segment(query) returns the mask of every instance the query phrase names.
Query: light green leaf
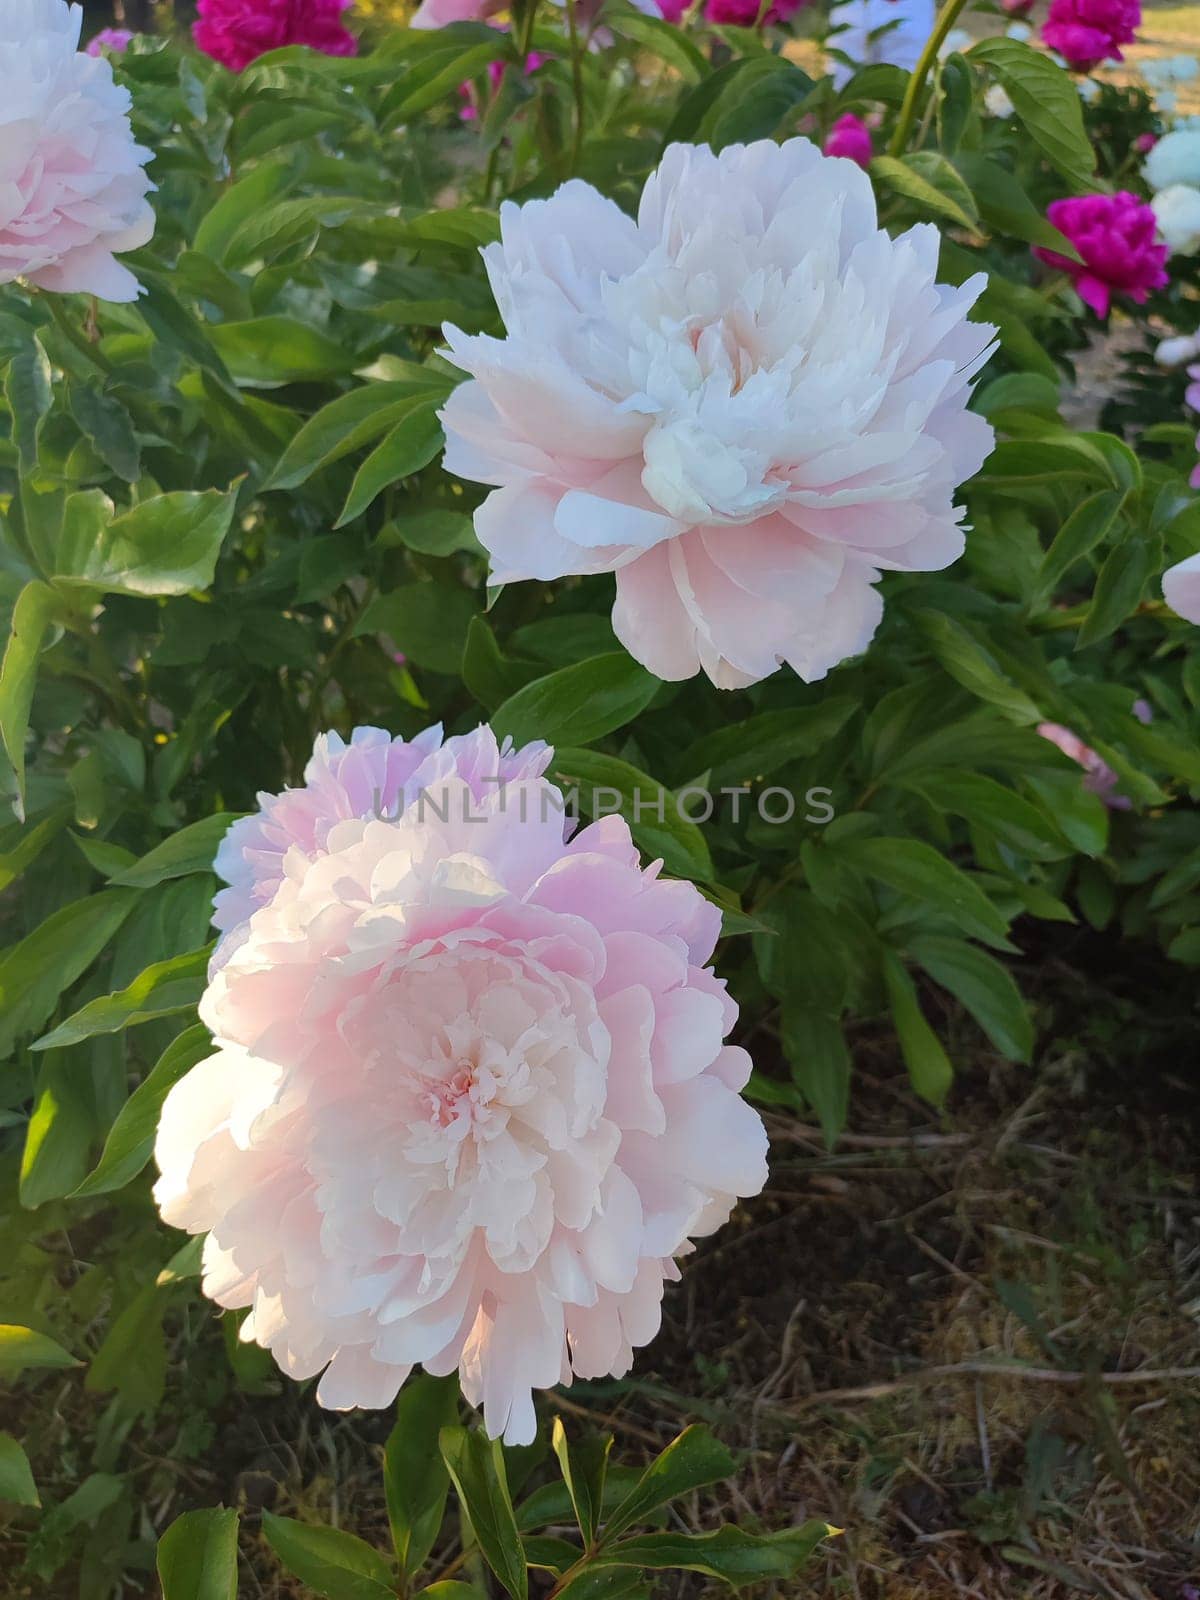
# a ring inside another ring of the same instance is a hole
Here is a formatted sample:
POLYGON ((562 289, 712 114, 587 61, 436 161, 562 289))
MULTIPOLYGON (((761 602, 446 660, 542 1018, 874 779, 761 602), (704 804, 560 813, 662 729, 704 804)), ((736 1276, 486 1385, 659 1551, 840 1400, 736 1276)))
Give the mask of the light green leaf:
POLYGON ((207 1508, 185 1512, 175 1519, 158 1542, 156 1562, 164 1600, 237 1600, 237 1543, 238 1513, 235 1509, 207 1508))
POLYGON ((1009 971, 990 954, 962 940, 925 934, 908 942, 908 952, 936 982, 955 996, 972 1015, 999 1051, 1012 1061, 1029 1063, 1035 1037, 1029 1012, 1009 971))
POLYGON ((330 377, 349 372, 360 364, 360 357, 353 349, 306 323, 284 315, 270 315, 244 321, 211 324, 206 331, 215 349, 233 376, 253 386, 270 386, 330 377))
POLYGON ((119 889, 92 895, 63 907, 17 944, 0 953, 0 1060, 10 1054, 17 1039, 42 1027, 62 995, 88 967, 128 916, 137 897, 133 890, 119 889))
POLYGON ((146 888, 165 881, 212 869, 218 847, 232 823, 238 819, 238 814, 220 812, 180 829, 133 863, 114 873, 110 880, 116 886, 146 888))
POLYGON ((81 1364, 52 1338, 20 1325, 0 1324, 0 1374, 11 1376, 29 1368, 72 1368, 81 1364))
POLYGON ((551 744, 587 745, 630 722, 647 706, 660 687, 660 682, 623 652, 614 652, 560 669, 525 686, 497 709, 490 722, 498 737, 511 736, 517 745, 540 738, 551 744))
POLYGON ((1084 126, 1081 101, 1073 79, 1044 53, 1023 42, 1006 37, 989 37, 971 47, 968 57, 971 63, 989 66, 1011 98, 1015 113, 1050 161, 1066 177, 1083 187, 1091 187, 1096 158, 1084 126))
POLYGON ((55 578, 58 587, 76 586, 140 596, 172 596, 207 587, 212 583, 217 557, 233 517, 238 490, 179 491, 147 498, 129 511, 114 517, 112 503, 96 490, 73 494, 67 502, 55 578))
POLYGON ((329 1527, 316 1527, 263 1511, 263 1530, 268 1542, 288 1571, 327 1600, 394 1600, 395 1593, 390 1565, 380 1553, 352 1534, 329 1527))
POLYGON ((501 1442, 489 1442, 481 1433, 460 1427, 445 1427, 439 1437, 440 1450, 485 1559, 513 1600, 528 1600, 528 1578, 523 1548, 516 1524, 506 1476, 501 1442))
POLYGON ((602 1514, 608 1461, 613 1442, 612 1436, 590 1435, 570 1447, 561 1419, 555 1418, 552 1432, 552 1445, 574 1508, 576 1519, 586 1547, 594 1543, 602 1514))
POLYGON ((614 812, 624 816, 640 849, 653 858, 661 857, 669 873, 710 882, 715 873, 703 831, 685 813, 686 792, 676 795, 649 775, 620 760, 595 751, 558 746, 550 771, 551 778, 562 786, 566 798, 575 789, 580 811, 592 818, 614 812))
POLYGON ((41 1504, 28 1459, 20 1443, 6 1432, 0 1432, 0 1501, 28 1507, 37 1507, 41 1504))
POLYGON ((431 397, 439 403, 449 391, 450 385, 433 372, 427 381, 402 380, 370 382, 330 401, 306 421, 287 446, 265 484, 266 489, 297 488, 317 472, 387 432, 424 401, 427 406, 431 397))
POLYGON ((458 1383, 456 1375, 441 1379, 422 1374, 410 1378, 400 1391, 396 1408, 396 1421, 384 1450, 384 1485, 394 1546, 402 1573, 410 1578, 420 1570, 435 1542, 442 1523, 450 1477, 437 1449, 441 1429, 452 1425, 458 1413, 458 1383))
POLYGON ((124 989, 92 1000, 31 1046, 33 1050, 64 1048, 99 1034, 115 1033, 151 1019, 194 1009, 203 992, 212 948, 210 944, 202 949, 152 964, 124 989))
POLYGON ((912 1084, 918 1095, 935 1106, 942 1105, 953 1081, 953 1068, 942 1046, 923 1015, 913 980, 898 959, 889 951, 884 956, 884 974, 893 1022, 912 1084))
POLYGON ((1083 501, 1061 525, 1042 561, 1037 574, 1036 594, 1039 599, 1050 596, 1070 570, 1106 538, 1116 519, 1124 500, 1123 492, 1115 489, 1100 492, 1083 501))
POLYGON ((670 1531, 642 1535, 605 1548, 600 1561, 662 1571, 683 1570, 699 1572, 738 1589, 751 1584, 788 1580, 808 1561, 818 1544, 834 1530, 822 1522, 809 1522, 800 1527, 775 1533, 755 1535, 729 1524, 708 1533, 695 1535, 670 1531))
POLYGON ((334 528, 340 528, 362 514, 386 488, 419 471, 437 455, 444 443, 443 429, 433 402, 420 401, 401 418, 359 468, 334 528))
POLYGON ((642 1522, 656 1509, 685 1494, 730 1477, 734 1470, 734 1461, 727 1449, 702 1425, 691 1425, 675 1438, 643 1472, 636 1486, 607 1520, 601 1544, 607 1552, 620 1534, 642 1522))
POLYGON ((0 667, 0 737, 15 775, 18 799, 22 816, 25 793, 25 743, 36 680, 39 657, 58 602, 52 590, 39 580, 31 580, 21 589, 12 613, 9 636, 0 667))
POLYGON ((900 157, 881 155, 872 159, 869 170, 873 179, 913 203, 922 211, 948 220, 962 227, 971 228, 977 224, 978 212, 971 192, 964 180, 944 156, 933 150, 900 157))
POLYGON ((852 1062, 840 1022, 826 1011, 804 1003, 802 995, 785 1000, 782 1019, 781 1040, 794 1082, 817 1115, 828 1147, 832 1148, 845 1126, 848 1108, 852 1062))

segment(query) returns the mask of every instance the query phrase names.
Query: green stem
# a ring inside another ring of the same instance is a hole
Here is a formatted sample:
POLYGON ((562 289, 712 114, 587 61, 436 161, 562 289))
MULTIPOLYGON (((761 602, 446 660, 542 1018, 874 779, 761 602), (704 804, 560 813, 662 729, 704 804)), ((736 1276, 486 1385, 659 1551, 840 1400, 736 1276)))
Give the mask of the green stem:
POLYGON ((945 39, 970 0, 946 0, 909 80, 894 133, 889 148, 889 154, 896 158, 904 152, 911 132, 918 104, 931 68, 945 39))
POLYGON ((522 25, 519 43, 519 70, 523 71, 528 57, 531 52, 538 0, 526 0, 526 5, 522 19, 522 25))
POLYGON ((52 319, 63 334, 88 360, 107 376, 111 376, 114 371, 113 366, 99 349, 72 320, 66 311, 59 296, 48 292, 43 295, 44 303, 48 306, 52 319))
POLYGON ((573 177, 577 171, 583 143, 585 120, 585 101, 582 62, 582 43, 578 29, 576 13, 576 0, 565 0, 572 59, 572 74, 574 105, 574 129, 568 176, 573 177))

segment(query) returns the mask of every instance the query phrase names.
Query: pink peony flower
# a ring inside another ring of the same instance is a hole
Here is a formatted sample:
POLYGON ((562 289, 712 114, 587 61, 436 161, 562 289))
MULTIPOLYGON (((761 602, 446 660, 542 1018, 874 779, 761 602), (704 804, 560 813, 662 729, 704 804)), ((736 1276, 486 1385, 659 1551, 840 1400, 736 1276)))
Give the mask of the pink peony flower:
POLYGON ((691 0, 657 0, 663 19, 677 26, 682 20, 690 5, 691 0))
POLYGON ((990 426, 966 409, 971 379, 986 359, 993 329, 964 320, 985 278, 952 289, 935 282, 940 235, 926 223, 893 239, 878 227, 870 179, 850 162, 830 160, 804 139, 724 149, 673 145, 646 186, 635 221, 583 182, 569 182, 548 200, 502 207, 502 240, 483 253, 508 333, 503 340, 445 329, 455 363, 475 379, 458 387, 444 409, 448 471, 495 487, 474 517, 497 582, 614 571, 618 585, 613 627, 630 653, 665 680, 703 672, 722 688, 755 683, 786 661, 810 682, 868 644, 880 617, 879 569, 932 570, 954 561, 964 542, 953 487, 978 469, 993 445, 990 426))
POLYGON ((1010 17, 1023 18, 1028 16, 1034 8, 1035 0, 1001 0, 1001 6, 1004 12, 1010 17))
POLYGON ((1180 616, 1193 624, 1200 623, 1200 554, 1196 554, 1170 567, 1163 575, 1162 584, 1163 597, 1168 606, 1180 616))
POLYGON ((115 54, 122 54, 135 36, 131 30, 107 27, 98 31, 87 44, 86 52, 89 56, 98 57, 106 50, 115 54))
POLYGON ((1073 70, 1087 72, 1106 59, 1123 60, 1121 46, 1132 42, 1142 19, 1140 0, 1052 0, 1042 31, 1043 42, 1062 56, 1073 70))
POLYGON ((1084 769, 1083 787, 1098 796, 1107 807, 1120 810, 1131 809, 1131 800, 1115 791, 1120 780, 1118 774, 1073 731, 1059 724, 1047 722, 1038 725, 1036 731, 1056 746, 1070 759, 1084 769))
MULTIPOLYGON (((757 1193, 767 1178, 762 1120, 739 1095, 751 1068, 744 1050, 723 1044, 738 1012, 709 966, 721 915, 693 886, 642 867, 625 822, 609 815, 564 841, 563 797, 538 772, 546 751, 514 755, 532 776, 478 786, 454 771, 395 819, 351 816, 328 827, 322 853, 291 849, 276 894, 252 914, 243 943, 214 975, 200 1008, 215 1050, 170 1090, 158 1128, 156 1201, 167 1223, 207 1235, 202 1288, 221 1306, 251 1308, 242 1328, 298 1380, 323 1370, 317 1401, 334 1409, 388 1406, 416 1361, 437 1375, 458 1369, 465 1395, 483 1408, 488 1433, 518 1444, 534 1439, 533 1389, 624 1371, 658 1329, 663 1285, 679 1276, 674 1260, 726 1221, 737 1197, 757 1193)), ((374 731, 348 748, 378 748, 374 731)))
POLYGON ((835 121, 824 143, 823 150, 824 155, 850 159, 865 169, 869 166, 873 153, 873 148, 870 128, 864 120, 852 112, 846 112, 835 121))
POLYGON ((252 914, 272 899, 285 875, 285 861, 292 852, 309 859, 324 852, 330 831, 344 820, 397 816, 424 791, 454 775, 480 797, 488 784, 512 784, 541 776, 552 755, 549 747, 537 741, 516 752, 498 746, 490 728, 443 740, 441 725, 433 725, 409 742, 372 727, 355 728, 348 746, 335 731, 319 737, 304 771, 304 785, 277 795, 258 794, 259 811, 233 823, 222 840, 213 868, 228 886, 215 896, 213 923, 224 935, 214 956, 214 971, 241 941, 252 914))
POLYGON ((1056 200, 1048 206, 1048 220, 1073 243, 1082 260, 1073 262, 1055 251, 1034 246, 1034 256, 1070 275, 1081 298, 1101 317, 1107 314, 1112 293, 1123 293, 1137 303, 1144 302, 1149 291, 1167 285, 1167 246, 1156 242, 1156 218, 1150 206, 1126 190, 1111 194, 1100 193, 1056 200))
POLYGON ((1158 143, 1160 136, 1152 132, 1143 132, 1137 136, 1134 142, 1134 148, 1138 153, 1146 154, 1158 143))
POLYGON ((485 21, 498 13, 508 9, 509 0, 423 0, 410 22, 413 28, 426 30, 439 28, 463 21, 485 21))
POLYGON ((290 45, 303 45, 330 56, 349 56, 357 53, 357 41, 340 20, 353 0, 197 0, 198 19, 192 27, 196 46, 230 70, 238 73, 264 53, 290 45))
MULTIPOLYGON (((478 120, 479 112, 476 101, 474 84, 469 81, 459 85, 459 94, 464 102, 459 114, 461 120, 468 122, 478 120)), ((493 94, 498 90, 510 63, 493 60, 488 66, 488 76, 493 94)), ((541 52, 533 51, 526 57, 524 74, 527 78, 552 57, 541 52)))
MULTIPOLYGON (((715 25, 728 25, 750 27, 758 24, 761 7, 759 0, 707 0, 705 15, 707 21, 715 25)), ((801 7, 805 0, 772 0, 762 20, 764 24, 778 24, 787 22, 801 7)))
POLYGON ((146 196, 153 187, 143 170, 152 153, 135 143, 129 120, 129 91, 114 83, 111 62, 78 51, 82 11, 59 0, 0 0, 0 78, 6 87, 0 113, 0 285, 22 278, 47 291, 89 293, 110 301, 132 301, 140 291, 134 275, 114 259, 115 253, 139 248, 152 236, 155 218, 146 196))

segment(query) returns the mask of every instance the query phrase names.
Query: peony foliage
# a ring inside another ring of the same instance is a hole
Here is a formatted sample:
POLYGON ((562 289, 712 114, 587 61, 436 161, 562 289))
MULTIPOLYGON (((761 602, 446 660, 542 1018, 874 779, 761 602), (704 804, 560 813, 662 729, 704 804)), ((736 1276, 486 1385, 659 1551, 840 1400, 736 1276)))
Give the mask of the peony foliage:
MULTIPOLYGON (((651 1371, 654 1338, 695 1248, 738 1248, 737 1207, 769 1180, 769 1134, 799 1115, 835 1143, 853 1115, 861 1026, 891 1037, 921 1098, 944 1104, 965 1047, 1038 1068, 1039 1020, 1027 976, 1063 924, 1083 922, 1188 966, 1200 963, 1200 712, 1196 399, 1195 137, 1142 90, 1082 82, 1029 37, 955 35, 962 6, 698 7, 425 4, 410 28, 364 22, 341 3, 261 8, 204 0, 194 33, 109 39, 90 54, 64 0, 0 0, 0 55, 15 83, 0 116, 0 734, 5 1223, 0 1282, 34 1385, 78 1356, 103 1404, 108 1568, 145 1566, 151 1522, 165 1599, 236 1585, 239 1516, 168 1492, 142 1504, 146 1430, 193 1370, 239 1404, 292 1381, 328 1409, 397 1409, 384 1459, 394 1550, 267 1513, 260 1533, 279 1567, 317 1589, 341 1563, 356 1594, 480 1594, 484 1563, 505 1592, 640 1594, 661 1570, 789 1583, 828 1528, 663 1532, 661 1508, 735 1470, 711 1435, 689 1428, 643 1471, 554 1430, 561 1480, 527 1451, 566 1386, 611 1408, 625 1374, 651 1371), (1077 355, 1121 317, 1139 340, 1116 394, 1081 428, 1069 403, 1077 355), (84 1238, 94 1278, 69 1297, 48 1237, 84 1238), (458 1562, 442 1520, 451 1488, 476 1541, 458 1562), (1166 328, 1177 367, 1152 364, 1166 328)), ((1127 45, 1136 6, 1066 8, 1057 20, 1127 45)), ((47 1538, 18 1579, 26 1589, 101 1557, 47 1538)))

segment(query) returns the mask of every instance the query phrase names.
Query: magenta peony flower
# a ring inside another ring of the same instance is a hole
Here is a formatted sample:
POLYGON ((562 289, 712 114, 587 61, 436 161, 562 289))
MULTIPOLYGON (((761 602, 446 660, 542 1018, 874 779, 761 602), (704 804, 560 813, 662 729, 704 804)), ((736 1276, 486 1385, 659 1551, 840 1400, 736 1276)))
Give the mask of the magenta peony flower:
POLYGON ((1022 18, 1027 17, 1034 8, 1035 0, 1001 0, 1002 9, 1009 17, 1022 18))
POLYGON ((152 153, 135 142, 129 121, 130 95, 114 82, 111 61, 78 51, 82 11, 59 0, 0 0, 0 80, 5 85, 0 115, 0 285, 22 277, 43 290, 88 293, 109 301, 130 302, 140 293, 137 280, 114 256, 145 244, 154 232, 155 217, 146 197, 153 187, 143 170, 152 153))
MULTIPOLYGON (((468 122, 478 120, 479 110, 476 104, 475 88, 473 82, 469 81, 459 85, 459 94, 464 102, 459 114, 461 120, 468 122)), ((498 90, 505 74, 511 63, 498 61, 492 61, 488 66, 487 71, 493 94, 498 90)), ((532 50, 526 58, 524 74, 527 78, 551 58, 548 54, 532 50)))
POLYGON ((1144 302, 1149 291, 1167 285, 1167 247, 1156 241, 1157 220, 1150 206, 1126 190, 1111 194, 1095 194, 1052 201, 1047 211, 1048 220, 1073 243, 1082 260, 1074 262, 1056 252, 1036 245, 1034 255, 1070 275, 1081 298, 1101 317, 1107 315, 1112 293, 1123 293, 1137 303, 1144 302))
MULTIPOLYGON (((251 1308, 241 1334, 269 1349, 293 1378, 323 1372, 317 1401, 335 1409, 388 1406, 416 1361, 436 1375, 456 1370, 492 1435, 526 1444, 536 1433, 531 1390, 624 1371, 658 1329, 663 1284, 679 1276, 674 1260, 726 1221, 737 1197, 757 1193, 767 1178, 762 1120, 739 1095, 751 1068, 745 1051, 722 1043, 738 1012, 707 964, 720 928, 720 912, 693 887, 642 867, 625 822, 611 815, 566 839, 562 794, 538 774, 548 754, 540 745, 512 755, 514 781, 497 784, 495 740, 484 730, 463 742, 454 764, 398 817, 330 816, 331 789, 310 798, 274 896, 260 905, 200 1003, 215 1049, 169 1092, 158 1129, 156 1201, 167 1223, 207 1235, 202 1288, 221 1306, 251 1308)), ((339 778, 356 809, 385 765, 379 733, 342 743, 339 778)), ((402 749, 438 749, 438 729, 402 749)), ((328 777, 330 737, 313 758, 328 777)))
POLYGON ((823 146, 824 155, 850 159, 865 169, 869 166, 873 153, 873 148, 870 128, 862 118, 851 112, 846 112, 835 121, 823 146))
POLYGON ((663 19, 677 26, 682 20, 692 0, 658 0, 659 7, 663 19))
POLYGON ((880 618, 879 569, 934 570, 954 560, 964 545, 954 487, 977 470, 993 444, 990 426, 966 409, 971 381, 988 354, 993 329, 965 321, 984 277, 952 289, 935 282, 940 235, 926 223, 893 239, 879 227, 867 174, 798 138, 723 149, 674 145, 645 187, 636 221, 581 181, 568 182, 549 199, 501 208, 502 239, 483 253, 508 334, 503 340, 445 329, 454 362, 475 379, 456 388, 444 411, 447 470, 493 487, 474 520, 498 582, 615 571, 614 628, 628 651, 663 679, 683 679, 703 670, 721 688, 755 683, 786 661, 810 682, 867 645, 880 618))
POLYGON ((259 811, 232 823, 218 850, 213 870, 228 886, 215 896, 213 924, 224 934, 214 958, 214 967, 223 963, 242 938, 253 912, 271 900, 285 876, 285 860, 293 851, 309 859, 324 852, 330 831, 344 820, 397 816, 424 790, 454 775, 480 796, 488 783, 513 784, 541 776, 552 754, 548 746, 537 741, 514 753, 509 747, 499 748, 490 729, 483 726, 471 734, 443 740, 441 725, 433 725, 409 742, 372 727, 355 728, 348 746, 335 731, 319 737, 304 771, 304 785, 275 795, 259 793, 259 811))
POLYGON ((1140 0, 1052 0, 1042 31, 1043 42, 1062 56, 1073 70, 1087 72, 1106 59, 1123 60, 1121 46, 1132 42, 1141 20, 1140 0))
POLYGON ((1137 136, 1134 142, 1134 148, 1138 153, 1145 154, 1152 150, 1159 141, 1160 135, 1152 132, 1143 132, 1137 136))
POLYGON ((357 41, 340 20, 353 0, 198 0, 193 35, 197 47, 232 71, 238 72, 265 53, 289 45, 304 45, 330 56, 348 56, 357 53, 357 41))
POLYGON ((135 36, 131 30, 107 27, 98 31, 87 44, 86 52, 89 56, 98 57, 106 50, 114 54, 122 54, 135 36))
MULTIPOLYGON (((715 25, 753 26, 758 23, 761 6, 758 0, 707 0, 705 11, 706 20, 715 25)), ((764 24, 778 24, 788 21, 801 7, 805 0, 772 0, 763 18, 764 24)))
MULTIPOLYGON (((1174 565, 1164 573, 1162 581, 1163 596, 1168 606, 1184 619, 1194 624, 1200 623, 1200 554, 1196 554, 1174 565)), ((1196 481, 1197 474, 1193 473, 1193 486, 1197 486, 1196 481)))

